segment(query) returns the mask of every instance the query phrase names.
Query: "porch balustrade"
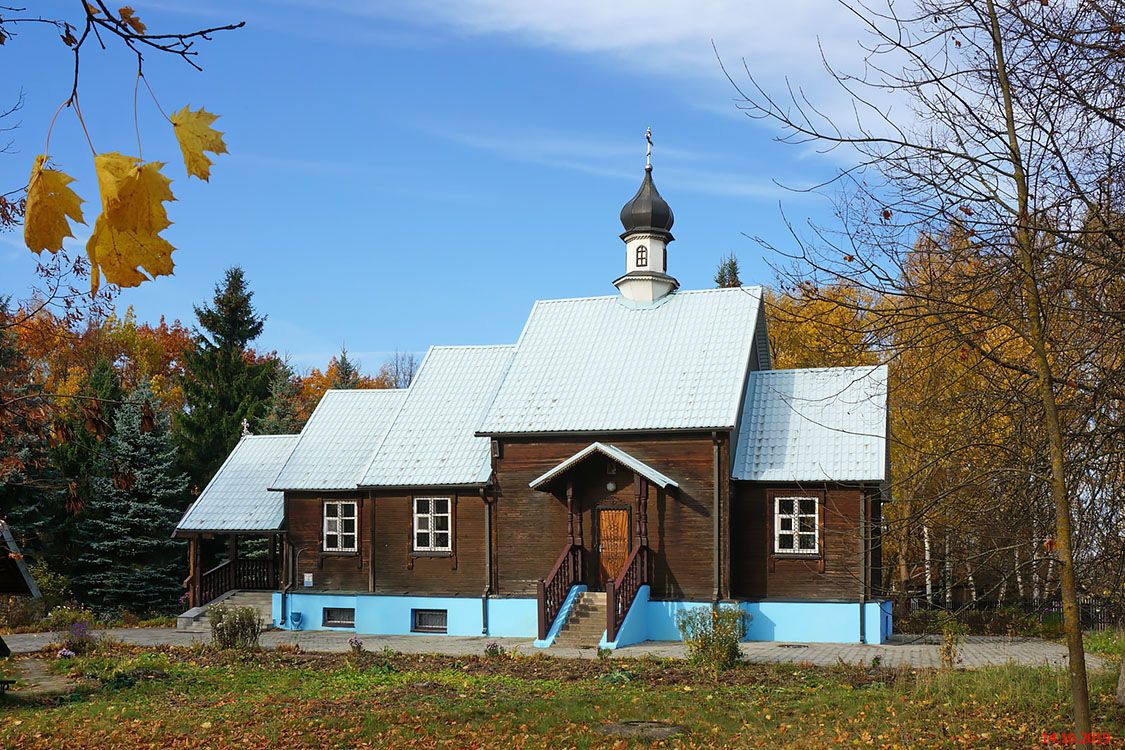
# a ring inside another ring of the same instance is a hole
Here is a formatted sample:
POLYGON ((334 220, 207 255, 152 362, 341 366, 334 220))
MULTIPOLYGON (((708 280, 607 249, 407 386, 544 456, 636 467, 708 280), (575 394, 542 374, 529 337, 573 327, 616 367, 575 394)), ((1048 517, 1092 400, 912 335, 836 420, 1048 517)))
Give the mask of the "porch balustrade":
POLYGON ((552 624, 559 613, 571 587, 582 580, 582 547, 568 542, 547 578, 538 580, 537 590, 538 606, 538 639, 545 640, 552 624))
POLYGON ((200 590, 200 604, 206 604, 228 591, 239 589, 269 590, 278 588, 278 569, 275 561, 268 559, 236 559, 221 563, 202 575, 200 590))
POLYGON ((606 612, 607 618, 606 639, 609 643, 615 641, 620 628, 641 586, 649 583, 649 564, 650 552, 646 544, 637 544, 617 579, 606 583, 606 612))

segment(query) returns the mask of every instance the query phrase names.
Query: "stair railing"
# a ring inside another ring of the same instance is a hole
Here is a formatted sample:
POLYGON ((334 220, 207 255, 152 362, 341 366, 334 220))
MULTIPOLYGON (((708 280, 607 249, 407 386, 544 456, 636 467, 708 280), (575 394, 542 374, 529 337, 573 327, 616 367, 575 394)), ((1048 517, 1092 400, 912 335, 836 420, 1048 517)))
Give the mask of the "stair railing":
POLYGON ((563 550, 551 571, 546 578, 538 580, 537 586, 538 614, 538 640, 545 640, 552 624, 559 613, 572 586, 581 581, 582 575, 582 548, 575 544, 567 544, 563 550))
POLYGON ((641 586, 649 583, 649 551, 646 545, 637 544, 617 579, 606 583, 606 625, 606 642, 614 642, 628 612, 632 605, 641 586))

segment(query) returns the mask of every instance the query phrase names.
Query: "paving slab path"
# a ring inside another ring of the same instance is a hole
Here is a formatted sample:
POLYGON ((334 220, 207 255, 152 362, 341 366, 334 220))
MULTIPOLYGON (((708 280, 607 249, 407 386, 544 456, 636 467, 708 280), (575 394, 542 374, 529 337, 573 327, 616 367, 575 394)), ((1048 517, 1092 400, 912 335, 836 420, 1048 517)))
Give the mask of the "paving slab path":
MULTIPOLYGON (((851 644, 792 644, 772 642, 746 642, 740 647, 748 662, 807 664, 831 667, 839 662, 870 665, 875 658, 884 667, 932 668, 940 666, 939 646, 940 636, 896 635, 889 643, 877 645, 851 644)), ((542 653, 560 658, 596 658, 596 650, 583 648, 538 650, 526 639, 444 636, 381 636, 360 634, 360 638, 369 652, 387 648, 404 653, 434 653, 458 656, 481 655, 486 644, 496 642, 509 652, 516 649, 526 654, 542 653)), ((1067 662, 1066 647, 1060 643, 1034 638, 989 636, 968 636, 960 649, 960 667, 975 668, 1007 664, 1065 666, 1067 662)), ((333 631, 294 631, 270 630, 262 634, 262 647, 272 648, 282 645, 296 645, 311 652, 347 652, 352 633, 333 631)), ((211 640, 208 633, 190 633, 172 628, 138 628, 98 631, 128 644, 156 646, 169 645, 186 646, 211 640)), ((676 642, 647 642, 615 650, 614 657, 644 657, 685 658, 684 644, 676 642)), ((15 654, 36 652, 59 638, 59 633, 5 635, 5 640, 15 654)), ((1100 658, 1087 653, 1087 664, 1093 670, 1106 665, 1100 658)))

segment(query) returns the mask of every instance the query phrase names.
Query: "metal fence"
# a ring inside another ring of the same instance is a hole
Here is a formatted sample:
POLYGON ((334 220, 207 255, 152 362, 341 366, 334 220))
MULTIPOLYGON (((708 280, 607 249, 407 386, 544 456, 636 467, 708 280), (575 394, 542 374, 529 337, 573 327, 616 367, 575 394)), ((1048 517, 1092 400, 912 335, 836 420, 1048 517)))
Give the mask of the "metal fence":
MULTIPOLYGON (((984 613, 1015 609, 1039 622, 1062 622, 1063 616, 1061 600, 1057 598, 1035 602, 1031 600, 1001 603, 983 600, 968 602, 949 608, 938 602, 930 602, 924 597, 915 596, 896 603, 903 615, 923 611, 978 612, 984 613)), ((1125 602, 1101 597, 1090 596, 1079 598, 1080 620, 1084 630, 1101 630, 1125 627, 1125 602)))

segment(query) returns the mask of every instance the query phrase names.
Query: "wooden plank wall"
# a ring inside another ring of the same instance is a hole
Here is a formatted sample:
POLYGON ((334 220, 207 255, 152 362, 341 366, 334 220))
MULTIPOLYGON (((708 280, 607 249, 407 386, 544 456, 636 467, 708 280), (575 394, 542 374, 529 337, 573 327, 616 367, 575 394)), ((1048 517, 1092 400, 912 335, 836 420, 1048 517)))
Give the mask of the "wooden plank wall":
POLYGON ((414 554, 412 550, 412 494, 322 493, 285 493, 289 541, 295 551, 303 548, 294 585, 294 590, 369 592, 388 594, 446 595, 480 595, 485 588, 484 503, 477 493, 459 494, 444 490, 417 490, 418 496, 453 498, 456 515, 454 547, 452 554, 414 554), (360 550, 358 554, 321 554, 322 505, 325 500, 357 500, 360 504, 360 550), (315 585, 310 589, 303 589, 304 572, 313 572, 315 585), (374 548, 372 544, 372 525, 376 530, 374 548), (372 555, 375 561, 374 576, 371 569, 372 555))
MULTIPOLYGON (((649 544, 654 552, 653 598, 710 600, 713 589, 713 547, 712 510, 714 483, 713 443, 709 433, 694 435, 644 435, 606 437, 607 441, 679 482, 680 492, 649 491, 649 544)), ((564 483, 558 483, 548 492, 533 491, 528 485, 534 479, 594 441, 590 438, 536 438, 506 439, 501 446, 501 457, 495 461, 498 494, 497 505, 496 570, 499 594, 534 595, 536 581, 547 574, 565 544, 567 524, 564 483)), ((631 473, 621 467, 615 476, 606 474, 604 457, 591 457, 575 474, 575 497, 580 503, 586 549, 593 547, 592 510, 600 503, 629 506, 636 513, 631 473), (604 488, 607 481, 614 481, 619 489, 611 493, 604 488)), ((727 439, 724 433, 721 453, 722 477, 728 476, 727 439)), ((728 482, 720 483, 724 493, 728 482)))
MULTIPOLYGON (((732 539, 733 595, 740 598, 817 599, 857 599, 860 593, 861 583, 859 516, 861 498, 868 498, 869 529, 878 528, 880 507, 869 488, 835 485, 762 485, 736 482, 732 515, 732 539), (798 494, 802 492, 823 496, 821 553, 813 560, 772 555, 772 519, 770 513, 772 499, 775 495, 798 494)), ((873 571, 871 583, 873 591, 878 589, 878 574, 873 571)), ((872 558, 872 567, 878 569, 877 545, 872 558)))

